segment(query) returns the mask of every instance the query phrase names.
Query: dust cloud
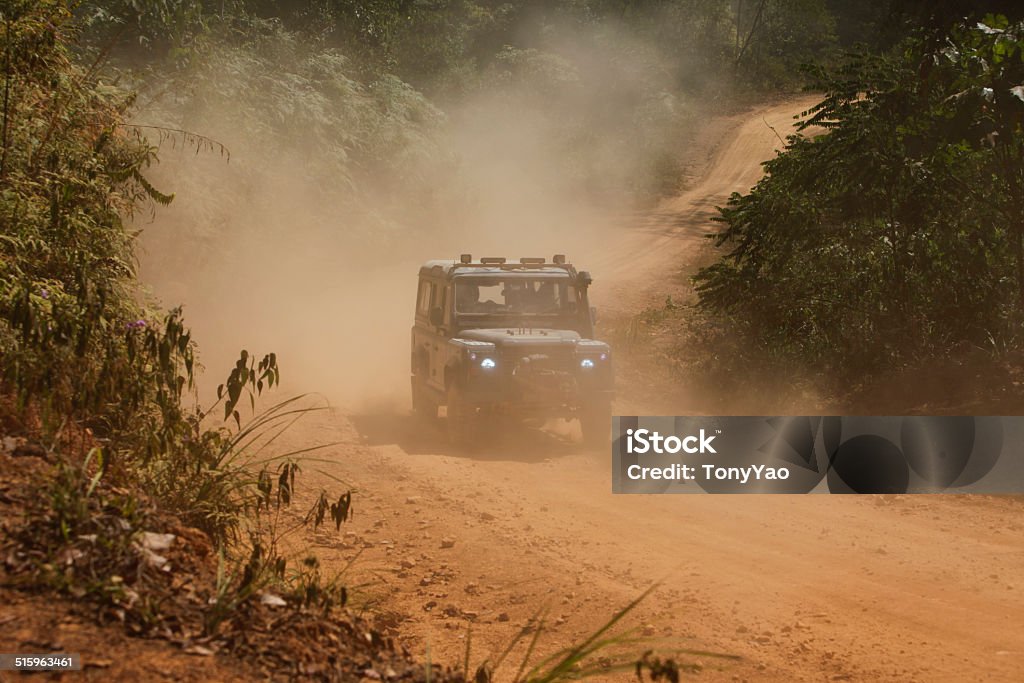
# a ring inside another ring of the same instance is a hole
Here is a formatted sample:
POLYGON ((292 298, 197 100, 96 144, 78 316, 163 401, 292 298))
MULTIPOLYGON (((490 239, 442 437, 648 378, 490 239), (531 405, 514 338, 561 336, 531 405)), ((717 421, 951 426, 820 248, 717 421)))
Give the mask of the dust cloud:
MULTIPOLYGON (((637 74, 649 65, 572 45, 572 61, 528 49, 507 57, 490 76, 496 84, 437 109, 427 102, 397 128, 420 153, 406 154, 399 143, 391 144, 389 165, 354 159, 338 164, 339 152, 327 150, 331 130, 305 129, 301 115, 280 114, 281 101, 249 91, 244 97, 201 91, 222 86, 196 78, 187 104, 141 106, 136 121, 184 128, 206 135, 229 148, 230 160, 216 149, 201 151, 173 137, 164 140, 149 177, 160 190, 177 194, 172 204, 135 220, 142 233, 141 276, 162 306, 181 305, 199 343, 206 393, 223 380, 242 347, 255 354, 276 351, 282 368, 283 393, 317 392, 346 409, 404 410, 408 407, 409 345, 418 266, 427 259, 456 257, 461 252, 510 257, 590 254, 635 199, 629 186, 643 161, 641 151, 675 139, 685 118, 680 102, 658 84, 636 85, 637 74)), ((366 87, 351 96, 364 104, 375 93, 366 87)))

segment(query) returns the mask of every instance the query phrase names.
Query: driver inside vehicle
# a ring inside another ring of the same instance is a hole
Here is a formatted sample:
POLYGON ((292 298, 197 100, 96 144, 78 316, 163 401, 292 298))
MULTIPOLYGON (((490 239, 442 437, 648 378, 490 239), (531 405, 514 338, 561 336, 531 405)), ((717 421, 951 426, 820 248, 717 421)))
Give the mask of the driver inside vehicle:
POLYGON ((456 310, 461 313, 492 313, 504 308, 503 305, 487 297, 494 294, 498 284, 493 284, 487 281, 471 281, 466 280, 456 282, 456 310), (481 283, 486 289, 483 302, 481 298, 481 283))
POLYGON ((555 292, 554 282, 549 280, 537 283, 537 289, 533 291, 530 299, 529 306, 531 312, 544 313, 550 313, 557 312, 558 308, 558 303, 555 292))
POLYGON ((457 310, 460 312, 480 312, 482 309, 479 299, 479 287, 475 284, 469 281, 459 281, 456 285, 456 298, 457 310))
POLYGON ((502 291, 506 306, 513 311, 521 311, 527 295, 525 284, 517 281, 504 282, 504 287, 502 291))

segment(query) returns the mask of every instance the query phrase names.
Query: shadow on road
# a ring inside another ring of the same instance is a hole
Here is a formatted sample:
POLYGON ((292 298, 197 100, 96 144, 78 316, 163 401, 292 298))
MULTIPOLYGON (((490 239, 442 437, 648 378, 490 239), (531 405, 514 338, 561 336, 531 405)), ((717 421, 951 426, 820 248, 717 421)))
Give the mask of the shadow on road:
POLYGON ((445 430, 445 417, 430 422, 409 414, 391 413, 376 413, 351 416, 352 423, 369 446, 396 445, 408 454, 435 454, 484 461, 538 462, 585 452, 585 448, 567 427, 556 425, 552 428, 536 428, 521 424, 508 424, 488 431, 484 439, 473 448, 459 448, 449 444, 445 430))
POLYGON ((625 229, 647 233, 656 236, 677 236, 682 232, 695 236, 701 236, 718 230, 713 220, 719 213, 716 207, 717 201, 710 199, 695 202, 684 211, 669 209, 652 210, 641 214, 636 214, 625 229), (686 229, 680 232, 680 228, 686 229))

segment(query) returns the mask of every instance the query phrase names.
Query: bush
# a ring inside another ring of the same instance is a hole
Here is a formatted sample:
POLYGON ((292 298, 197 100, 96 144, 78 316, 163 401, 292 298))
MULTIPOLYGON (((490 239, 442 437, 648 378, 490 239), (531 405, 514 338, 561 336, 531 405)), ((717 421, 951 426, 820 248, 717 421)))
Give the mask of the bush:
POLYGON ((846 370, 881 368, 945 352, 959 344, 987 345, 1016 337, 1024 308, 1024 190, 1019 170, 1024 160, 1024 135, 1018 123, 1024 112, 1024 93, 1011 85, 1024 81, 1024 28, 994 17, 985 25, 956 28, 949 37, 950 48, 935 49, 931 41, 913 38, 893 57, 858 57, 834 76, 817 71, 826 98, 805 116, 802 135, 791 137, 784 152, 765 164, 766 175, 748 195, 734 195, 719 216, 725 226, 716 242, 731 249, 725 257, 696 276, 702 306, 745 321, 754 339, 763 346, 846 370))
POLYGON ((306 412, 292 398, 263 412, 243 427, 239 406, 244 398, 254 399, 278 383, 279 371, 274 353, 259 359, 243 351, 213 405, 203 409, 193 402, 196 347, 178 309, 165 313, 139 303, 134 263, 135 234, 123 221, 149 201, 167 205, 172 198, 154 189, 142 173, 155 158, 155 149, 123 118, 134 98, 103 82, 96 70, 77 66, 70 52, 76 29, 64 2, 45 2, 27 6, 23 14, 5 17, 4 134, 0 165, 0 211, 7 219, 0 243, 0 390, 15 397, 19 411, 40 416, 43 438, 59 447, 62 434, 77 432, 102 464, 101 474, 149 498, 159 508, 208 533, 218 545, 235 540, 244 516, 267 502, 267 468, 289 467, 287 455, 252 463, 247 451, 265 432, 306 412), (221 410, 236 428, 210 426, 210 411, 221 410))

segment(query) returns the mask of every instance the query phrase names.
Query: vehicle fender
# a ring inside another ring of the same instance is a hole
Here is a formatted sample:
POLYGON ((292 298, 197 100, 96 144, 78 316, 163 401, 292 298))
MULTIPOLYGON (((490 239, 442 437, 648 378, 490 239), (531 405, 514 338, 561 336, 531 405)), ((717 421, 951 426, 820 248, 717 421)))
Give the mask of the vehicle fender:
POLYGON ((467 374, 470 363, 487 356, 496 354, 496 347, 493 343, 457 338, 453 338, 448 341, 449 354, 445 364, 444 378, 446 388, 454 381, 463 382, 467 380, 467 374))
POLYGON ((449 359, 444 370, 444 384, 446 391, 451 386, 453 382, 460 382, 464 381, 465 372, 460 361, 452 359, 449 359))

